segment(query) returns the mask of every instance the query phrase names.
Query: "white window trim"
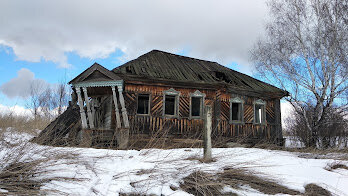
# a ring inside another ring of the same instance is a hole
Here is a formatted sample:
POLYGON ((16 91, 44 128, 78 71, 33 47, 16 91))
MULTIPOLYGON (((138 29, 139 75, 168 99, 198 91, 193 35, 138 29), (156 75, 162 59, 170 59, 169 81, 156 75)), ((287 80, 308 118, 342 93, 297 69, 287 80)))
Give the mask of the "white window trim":
POLYGON ((162 113, 163 117, 170 118, 178 118, 179 116, 179 102, 180 92, 175 90, 172 88, 169 89, 165 91, 163 91, 163 106, 162 111, 163 109, 162 113), (165 97, 166 95, 175 96, 174 111, 174 115, 171 115, 165 114, 165 97))
POLYGON ((257 99, 256 101, 255 99, 253 106, 254 104, 253 109, 254 121, 253 123, 257 125, 264 125, 268 124, 266 122, 266 101, 265 101, 261 99, 257 99), (258 105, 263 105, 262 116, 261 118, 262 122, 260 123, 256 122, 255 113, 255 106, 258 105))
POLYGON ((204 106, 206 94, 202 93, 198 90, 197 89, 194 93, 190 93, 190 105, 189 103, 190 108, 189 115, 189 119, 202 119, 204 116, 204 106), (192 116, 192 97, 194 97, 201 98, 200 111, 200 116, 192 116))
POLYGON ((244 100, 243 100, 239 97, 235 97, 230 99, 230 107, 229 111, 230 115, 229 122, 231 124, 244 124, 244 100), (240 113, 239 115, 241 116, 241 120, 232 120, 232 103, 237 103, 241 104, 240 113))

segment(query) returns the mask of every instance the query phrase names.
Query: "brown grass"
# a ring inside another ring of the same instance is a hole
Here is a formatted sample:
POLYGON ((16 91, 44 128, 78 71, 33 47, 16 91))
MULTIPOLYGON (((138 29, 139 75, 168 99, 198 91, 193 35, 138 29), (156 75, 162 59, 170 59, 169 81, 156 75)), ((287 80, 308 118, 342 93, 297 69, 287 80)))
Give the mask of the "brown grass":
POLYGON ((308 196, 331 196, 332 194, 327 190, 315 184, 310 183, 312 184, 307 184, 305 187, 305 194, 303 195, 308 196))
POLYGON ((326 170, 331 171, 337 169, 344 169, 348 170, 348 166, 343 164, 339 162, 335 162, 328 164, 325 168, 326 170))
POLYGON ((17 130, 19 130, 30 133, 38 129, 41 130, 45 128, 50 122, 51 120, 48 118, 39 117, 35 119, 29 116, 21 116, 10 113, 8 114, 0 114, 0 129, 5 130, 9 127, 11 127, 17 130))
POLYGON ((293 190, 279 184, 272 180, 260 177, 252 173, 245 170, 240 169, 226 168, 223 172, 216 174, 211 174, 199 171, 193 173, 186 177, 180 187, 185 191, 194 195, 202 196, 211 195, 237 195, 236 193, 228 192, 230 193, 223 192, 223 187, 229 186, 235 189, 241 189, 241 185, 249 185, 250 187, 263 193, 272 195, 277 194, 282 194, 297 195, 301 194, 299 191, 293 190))
POLYGON ((51 173, 57 173, 60 171, 53 169, 62 165, 60 164, 71 165, 82 161, 77 158, 77 153, 72 151, 59 151, 45 147, 35 145, 25 141, 13 142, 15 141, 6 142, 3 138, 3 132, 0 131, 0 150, 6 153, 1 157, 0 164, 0 188, 9 191, 6 193, 0 193, 6 195, 30 195, 51 194, 53 193, 62 195, 66 193, 56 190, 58 189, 42 190, 41 188, 43 185, 52 181, 75 183, 84 179, 60 177, 58 176, 52 177, 51 173))
POLYGON ((174 127, 170 127, 166 126, 166 122, 164 122, 164 125, 158 130, 149 134, 130 134, 129 142, 129 146, 128 149, 148 149, 152 148, 163 149, 188 148, 202 148, 203 144, 202 135, 181 136, 173 135, 170 130, 174 127))

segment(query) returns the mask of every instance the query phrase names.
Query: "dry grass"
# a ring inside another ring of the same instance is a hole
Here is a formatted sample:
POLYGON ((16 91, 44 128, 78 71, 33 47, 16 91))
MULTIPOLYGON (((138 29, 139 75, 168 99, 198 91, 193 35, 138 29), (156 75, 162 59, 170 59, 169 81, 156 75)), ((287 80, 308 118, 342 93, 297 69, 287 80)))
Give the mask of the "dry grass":
POLYGON ((9 113, 11 114, 0 114, 0 129, 5 130, 9 127, 11 127, 17 130, 25 131, 26 132, 31 133, 37 129, 41 130, 45 128, 50 122, 51 121, 49 118, 45 118, 41 117, 35 119, 29 116, 22 116, 16 115, 9 113))
POLYGON ((36 145, 22 140, 16 141, 18 142, 4 140, 4 131, 0 131, 0 153, 1 157, 0 162, 0 188, 9 191, 5 193, 0 194, 13 195, 29 195, 52 194, 56 194, 60 195, 67 194, 56 189, 48 189, 42 190, 41 187, 47 183, 54 181, 57 182, 65 182, 74 183, 84 179, 62 177, 51 175, 55 173, 59 173, 59 169, 64 164, 63 166, 75 164, 82 160, 77 159, 77 153, 72 151, 59 151, 46 147, 36 145))
POLYGON ((243 185, 247 185, 254 189, 266 194, 272 195, 279 194, 297 195, 301 194, 299 191, 293 190, 279 184, 272 180, 266 178, 262 178, 248 171, 241 169, 226 168, 223 172, 216 174, 211 174, 199 171, 193 173, 186 177, 180 187, 185 191, 194 195, 202 196, 211 195, 237 195, 236 193, 230 192, 224 192, 223 188, 227 186, 231 187, 236 190, 241 189, 243 185))
POLYGON ((166 126, 166 122, 165 122, 161 129, 158 130, 149 134, 131 134, 129 140, 129 145, 128 149, 148 149, 152 148, 163 149, 188 148, 202 148, 203 144, 202 135, 180 136, 174 135, 169 131, 174 127, 170 127, 166 126))
POLYGON ((335 170, 336 169, 344 169, 348 170, 348 166, 343 164, 339 162, 335 162, 328 164, 325 168, 326 170, 331 171, 335 170))
POLYGON ((305 194, 303 195, 308 196, 331 196, 332 194, 330 192, 323 188, 315 184, 314 184, 310 183, 312 184, 307 184, 305 187, 305 194))

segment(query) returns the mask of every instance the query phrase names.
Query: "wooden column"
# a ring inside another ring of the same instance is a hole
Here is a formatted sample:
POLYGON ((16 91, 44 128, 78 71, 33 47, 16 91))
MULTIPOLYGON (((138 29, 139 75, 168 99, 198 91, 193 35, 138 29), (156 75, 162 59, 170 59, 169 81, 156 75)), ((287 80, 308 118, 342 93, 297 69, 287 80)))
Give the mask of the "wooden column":
POLYGON ((84 96, 87 108, 88 119, 90 128, 94 128, 94 124, 90 105, 88 98, 87 89, 86 87, 83 87, 84 96))
POLYGON ((84 103, 81 96, 81 92, 80 87, 77 87, 76 90, 78 98, 78 102, 80 110, 81 121, 82 123, 82 129, 84 129, 88 128, 87 123, 86 115, 83 106, 84 108, 84 103))
POLYGON ((212 110, 211 106, 205 106, 205 115, 204 124, 205 122, 204 129, 204 158, 203 158, 205 162, 208 162, 212 160, 212 146, 211 141, 212 123, 212 110))
POLYGON ((121 123, 119 111, 117 100, 117 94, 116 96, 115 86, 110 87, 112 88, 113 98, 115 108, 116 120, 116 126, 117 128, 121 128, 121 123))
POLYGON ((284 145, 282 130, 281 116, 280 99, 275 99, 275 105, 274 103, 275 111, 275 125, 276 123, 275 128, 277 130, 275 130, 277 142, 277 144, 282 146, 283 145, 284 145))
POLYGON ((121 112, 122 110, 122 115, 124 123, 125 128, 129 128, 129 122, 126 107, 125 109, 125 104, 123 95, 122 91, 123 92, 122 86, 118 86, 119 97, 121 106, 122 107, 121 112))
MULTIPOLYGON (((94 109, 95 103, 95 99, 92 98, 91 101, 91 109, 92 113, 93 125, 95 122, 95 107, 94 109)), ((94 126, 95 128, 97 126, 97 122, 94 126)))

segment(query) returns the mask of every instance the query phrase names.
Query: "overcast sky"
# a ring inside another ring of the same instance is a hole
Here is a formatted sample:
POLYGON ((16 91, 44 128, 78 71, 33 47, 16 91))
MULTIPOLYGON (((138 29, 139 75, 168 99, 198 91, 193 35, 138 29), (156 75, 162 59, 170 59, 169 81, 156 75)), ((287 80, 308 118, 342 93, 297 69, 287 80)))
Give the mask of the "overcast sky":
POLYGON ((0 102, 6 105, 14 105, 23 102, 28 95, 28 83, 35 81, 50 83, 57 83, 64 79, 71 79, 88 67, 95 61, 111 69, 121 64, 153 49, 157 49, 202 59, 215 61, 251 75, 252 67, 248 57, 248 52, 256 40, 263 32, 263 27, 267 13, 267 8, 263 0, 217 0, 213 1, 199 0, 102 0, 95 1, 87 0, 72 1, 68 0, 51 1, 43 0, 1 0, 0 5, 0 102))

